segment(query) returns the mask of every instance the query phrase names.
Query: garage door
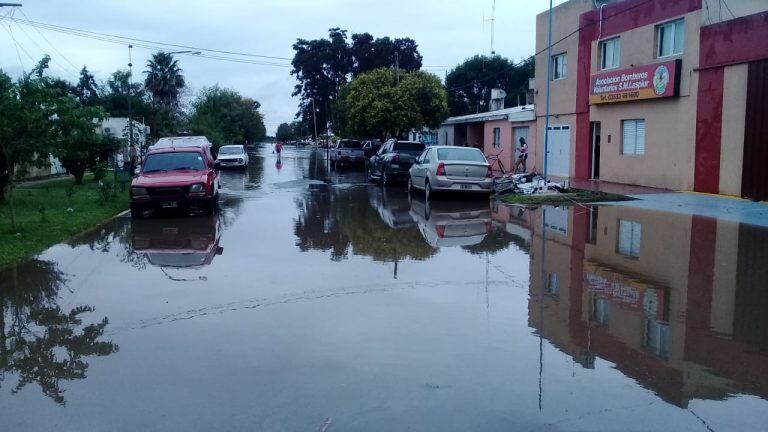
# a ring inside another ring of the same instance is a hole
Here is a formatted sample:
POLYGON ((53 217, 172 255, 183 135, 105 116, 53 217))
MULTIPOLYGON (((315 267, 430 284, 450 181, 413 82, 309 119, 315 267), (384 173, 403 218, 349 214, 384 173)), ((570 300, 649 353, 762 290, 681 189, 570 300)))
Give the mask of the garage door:
POLYGON ((570 125, 551 125, 548 129, 549 140, 548 144, 547 163, 547 174, 562 177, 569 177, 570 147, 570 125))

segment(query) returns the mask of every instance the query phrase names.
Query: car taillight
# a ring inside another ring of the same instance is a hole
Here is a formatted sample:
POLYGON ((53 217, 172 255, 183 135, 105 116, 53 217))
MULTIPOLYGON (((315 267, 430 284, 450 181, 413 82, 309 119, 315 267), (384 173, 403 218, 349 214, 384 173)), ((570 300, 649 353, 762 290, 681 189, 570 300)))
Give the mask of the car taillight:
POLYGON ((437 234, 439 238, 444 238, 445 234, 445 225, 436 225, 435 228, 437 234))
POLYGON ((438 165, 436 172, 436 176, 446 176, 446 172, 444 163, 442 162, 441 161, 438 165))
POLYGON ((491 166, 489 165, 487 168, 486 178, 493 178, 493 170, 491 166))

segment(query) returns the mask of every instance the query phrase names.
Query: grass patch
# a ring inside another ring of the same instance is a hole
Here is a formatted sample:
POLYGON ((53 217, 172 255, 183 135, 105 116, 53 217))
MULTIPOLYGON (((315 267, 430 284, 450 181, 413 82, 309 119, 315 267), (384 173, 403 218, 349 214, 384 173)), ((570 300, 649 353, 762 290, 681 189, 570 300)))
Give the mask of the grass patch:
POLYGON ((10 211, 7 200, 0 202, 0 267, 43 250, 49 246, 63 241, 107 219, 128 208, 129 204, 129 195, 127 191, 121 193, 118 187, 108 200, 103 198, 110 193, 87 175, 82 185, 74 185, 74 178, 54 180, 36 185, 18 187, 14 192, 14 200, 17 225, 16 232, 11 229, 10 211))
POLYGON ((599 202, 622 201, 634 200, 634 198, 624 195, 588 190, 575 189, 572 193, 568 193, 544 195, 505 194, 499 197, 506 202, 516 204, 540 204, 542 205, 553 204, 594 203, 599 202))

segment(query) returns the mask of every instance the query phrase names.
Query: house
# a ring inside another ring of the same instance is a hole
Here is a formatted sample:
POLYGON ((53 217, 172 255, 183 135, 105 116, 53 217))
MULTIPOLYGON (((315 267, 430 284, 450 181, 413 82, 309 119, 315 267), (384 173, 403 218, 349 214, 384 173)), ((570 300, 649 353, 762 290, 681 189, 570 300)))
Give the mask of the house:
MULTIPOLYGON (((768 148, 768 130, 764 127, 768 94, 768 6, 764 0, 733 0, 727 3, 710 0, 621 0, 617 1, 569 0, 552 9, 552 58, 547 57, 549 17, 546 11, 536 17, 536 109, 537 148, 544 144, 546 86, 548 80, 551 92, 548 143, 547 173, 554 176, 600 180, 662 188, 726 194, 768 200, 768 148), (547 77, 547 64, 550 59, 551 68, 547 77)), ((543 165, 543 152, 537 150, 535 164, 543 165)))
MULTIPOLYGON (((525 105, 509 108, 503 108, 486 112, 448 118, 442 125, 438 132, 438 145, 478 146, 488 156, 498 155, 505 167, 511 170, 516 159, 516 149, 519 145, 520 138, 524 138, 528 142, 535 142, 536 134, 536 126, 535 109, 533 105, 525 105)), ((534 170, 534 166, 529 159, 528 170, 534 170)), ((529 151, 532 155, 533 147, 529 151)))

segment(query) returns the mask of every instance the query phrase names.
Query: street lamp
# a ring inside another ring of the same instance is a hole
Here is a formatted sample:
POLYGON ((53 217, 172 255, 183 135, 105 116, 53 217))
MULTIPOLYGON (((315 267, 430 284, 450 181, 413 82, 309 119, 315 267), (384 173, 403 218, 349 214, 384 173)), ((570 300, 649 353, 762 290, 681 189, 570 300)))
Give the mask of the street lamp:
POLYGON ((184 51, 177 51, 165 53, 170 55, 175 54, 183 54, 196 55, 200 55, 203 53, 200 51, 195 51, 188 50, 184 51))

